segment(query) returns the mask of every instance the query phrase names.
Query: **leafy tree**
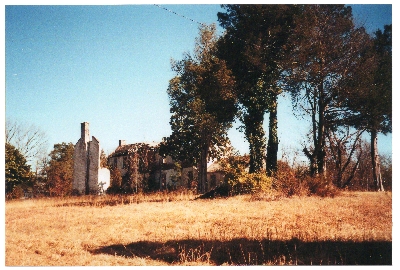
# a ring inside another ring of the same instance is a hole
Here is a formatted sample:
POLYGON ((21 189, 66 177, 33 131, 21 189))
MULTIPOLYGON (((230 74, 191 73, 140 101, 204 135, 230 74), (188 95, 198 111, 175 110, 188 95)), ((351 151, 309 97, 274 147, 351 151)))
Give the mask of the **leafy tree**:
POLYGON ((353 76, 353 71, 359 62, 361 51, 368 37, 363 28, 354 28, 351 8, 344 5, 303 5, 300 12, 295 19, 296 26, 289 40, 295 46, 287 58, 286 69, 283 74, 284 88, 291 93, 293 102, 300 110, 311 116, 311 144, 310 148, 304 147, 303 151, 310 162, 310 175, 325 174, 325 165, 327 134, 328 127, 334 130, 335 127, 343 124, 344 111, 339 97, 346 95, 346 89, 349 77, 353 76))
POLYGON ((371 155, 374 185, 377 191, 383 191, 384 189, 380 171, 380 164, 378 150, 377 137, 378 133, 386 134, 392 132, 392 25, 385 25, 383 33, 381 30, 376 31, 372 40, 368 44, 367 50, 363 55, 362 61, 358 68, 354 72, 353 80, 350 82, 349 93, 344 102, 351 112, 349 123, 358 129, 366 129, 371 135, 371 155))
POLYGON ((231 154, 224 158, 219 161, 219 163, 224 173, 224 181, 228 188, 232 190, 236 186, 240 185, 239 183, 243 182, 243 179, 245 179, 249 176, 246 170, 248 168, 249 160, 249 156, 247 155, 242 156, 237 152, 232 152, 231 154))
POLYGON ((122 178, 120 170, 116 167, 115 166, 111 166, 110 173, 110 181, 111 181, 110 185, 107 190, 107 193, 115 194, 116 193, 122 193, 122 187, 121 189, 122 183, 122 178))
POLYGON ((149 191, 149 187, 154 187, 154 175, 159 166, 159 161, 156 156, 157 148, 144 143, 135 144, 135 148, 131 149, 132 153, 127 158, 124 162, 125 164, 126 173, 122 178, 122 186, 126 192, 138 192, 149 191))
POLYGON ((172 133, 164 142, 161 148, 161 152, 170 154, 174 159, 191 162, 193 164, 198 163, 199 171, 199 191, 204 192, 206 188, 207 174, 207 162, 209 158, 217 158, 229 142, 227 132, 237 112, 235 95, 233 89, 234 82, 230 72, 227 68, 225 62, 216 56, 216 44, 217 38, 215 25, 203 25, 200 29, 200 34, 196 41, 194 55, 185 54, 183 61, 172 61, 172 69, 177 74, 169 83, 168 92, 172 114, 170 122, 172 133))
POLYGON ((109 167, 107 162, 108 162, 107 156, 106 155, 104 151, 104 149, 102 149, 100 155, 100 168, 107 168, 109 167))
POLYGON ((267 173, 271 176, 277 169, 278 136, 277 129, 277 100, 281 90, 278 84, 279 76, 282 70, 280 63, 285 54, 285 50, 290 49, 287 42, 293 23, 293 16, 298 8, 294 5, 221 5, 226 9, 226 13, 218 13, 218 19, 222 27, 226 28, 226 33, 219 44, 221 57, 226 60, 236 79, 238 96, 242 114, 241 120, 244 125, 245 135, 250 147, 250 173, 261 171, 263 164, 265 149, 265 133, 263 129, 264 114, 269 111, 269 135, 267 149, 266 163, 267 173))
POLYGON ((73 161, 74 145, 71 143, 64 143, 54 145, 54 149, 49 154, 50 159, 48 165, 46 169, 47 179, 47 185, 49 192, 50 196, 64 196, 69 194, 72 192, 73 170, 73 161))
POLYGON ((5 143, 5 191, 7 195, 10 195, 13 191, 15 187, 25 184, 29 184, 32 174, 31 175, 30 167, 27 163, 26 158, 22 155, 18 149, 9 143, 5 143))

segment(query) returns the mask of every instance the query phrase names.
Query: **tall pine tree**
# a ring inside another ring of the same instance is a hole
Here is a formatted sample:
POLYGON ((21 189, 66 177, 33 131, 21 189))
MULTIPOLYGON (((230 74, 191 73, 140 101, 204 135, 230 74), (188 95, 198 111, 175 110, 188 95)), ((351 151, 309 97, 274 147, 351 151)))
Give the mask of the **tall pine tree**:
POLYGON ((383 33, 380 29, 374 33, 374 37, 368 42, 359 65, 354 71, 354 75, 349 84, 348 93, 343 102, 351 112, 348 118, 349 124, 358 129, 363 129, 367 131, 371 134, 371 156, 374 186, 377 191, 384 191, 382 176, 381 178, 377 138, 378 133, 386 134, 392 132, 392 25, 385 25, 383 33))
POLYGON ((353 76, 353 72, 359 61, 361 50, 368 37, 363 28, 356 28, 353 23, 352 12, 351 8, 344 5, 303 5, 295 20, 296 25, 289 41, 294 47, 288 57, 285 65, 286 69, 283 76, 284 88, 291 93, 294 104, 302 111, 311 117, 310 147, 305 145, 303 151, 310 162, 310 175, 325 174, 325 161, 328 127, 333 129, 335 125, 342 125, 343 112, 340 97, 345 94, 349 77, 353 76))

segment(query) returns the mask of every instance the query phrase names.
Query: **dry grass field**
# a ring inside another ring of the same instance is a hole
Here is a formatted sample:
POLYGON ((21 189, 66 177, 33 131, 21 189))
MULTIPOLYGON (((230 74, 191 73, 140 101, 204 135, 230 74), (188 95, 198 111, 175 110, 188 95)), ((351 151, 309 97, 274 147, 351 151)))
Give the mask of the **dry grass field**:
POLYGON ((140 265, 356 265, 392 265, 392 193, 343 192, 334 198, 308 197, 275 198, 271 196, 246 195, 208 200, 194 200, 194 195, 182 194, 157 194, 149 196, 113 197, 106 196, 94 197, 77 197, 61 199, 34 199, 5 202, 5 266, 117 266, 140 265))

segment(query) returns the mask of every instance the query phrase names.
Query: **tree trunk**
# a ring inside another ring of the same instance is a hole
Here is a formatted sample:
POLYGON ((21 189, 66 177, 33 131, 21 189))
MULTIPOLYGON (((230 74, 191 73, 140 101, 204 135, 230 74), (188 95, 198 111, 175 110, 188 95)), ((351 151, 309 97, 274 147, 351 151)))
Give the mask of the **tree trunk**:
POLYGON ((322 83, 321 83, 319 91, 320 96, 318 99, 318 132, 317 145, 315 145, 316 156, 317 160, 318 172, 319 175, 323 175, 325 177, 326 170, 325 155, 326 155, 325 150, 325 114, 326 106, 324 105, 325 99, 323 91, 323 87, 322 83))
POLYGON ((315 150, 312 154, 306 147, 305 149, 304 147, 303 152, 307 157, 309 159, 310 165, 310 175, 313 176, 317 175, 318 170, 317 161, 315 155, 315 150))
POLYGON ((375 129, 371 131, 371 154, 372 166, 373 176, 374 186, 376 191, 384 191, 381 175, 380 170, 380 163, 378 151, 377 138, 377 132, 375 129))
POLYGON ((249 111, 247 115, 244 117, 245 131, 246 138, 249 143, 250 156, 249 173, 253 173, 262 171, 263 166, 263 162, 265 155, 265 133, 263 129, 264 114, 259 112, 253 111, 249 111))
POLYGON ((269 176, 273 176, 277 171, 277 160, 279 140, 278 139, 278 135, 277 128, 278 130, 277 109, 277 95, 274 95, 274 99, 272 102, 269 112, 269 135, 267 149, 266 163, 266 167, 267 175, 269 176))
POLYGON ((200 159, 200 161, 198 165, 198 191, 201 193, 205 193, 207 190, 207 163, 208 157, 209 143, 205 141, 201 150, 200 159))
MULTIPOLYGON (((310 162, 310 175, 312 176, 323 175, 325 178, 326 169, 326 165, 325 158, 326 154, 325 149, 325 136, 324 113, 320 108, 319 115, 319 120, 318 125, 312 125, 317 129, 318 133, 316 130, 312 131, 316 133, 316 140, 314 140, 314 148, 311 152, 306 148, 303 149, 303 151, 308 158, 310 162)), ((313 122, 315 121, 313 118, 313 122)))

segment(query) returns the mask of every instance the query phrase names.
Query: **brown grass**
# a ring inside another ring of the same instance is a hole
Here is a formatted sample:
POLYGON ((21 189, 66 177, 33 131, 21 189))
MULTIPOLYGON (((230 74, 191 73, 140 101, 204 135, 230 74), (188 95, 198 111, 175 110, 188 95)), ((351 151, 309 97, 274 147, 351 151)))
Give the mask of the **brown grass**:
POLYGON ((195 200, 193 194, 157 194, 150 196, 113 197, 109 196, 7 201, 5 207, 5 265, 10 266, 108 266, 141 265, 294 265, 302 264, 313 265, 392 264, 392 193, 345 192, 333 198, 305 197, 278 198, 274 197, 245 195, 225 199, 195 200))

